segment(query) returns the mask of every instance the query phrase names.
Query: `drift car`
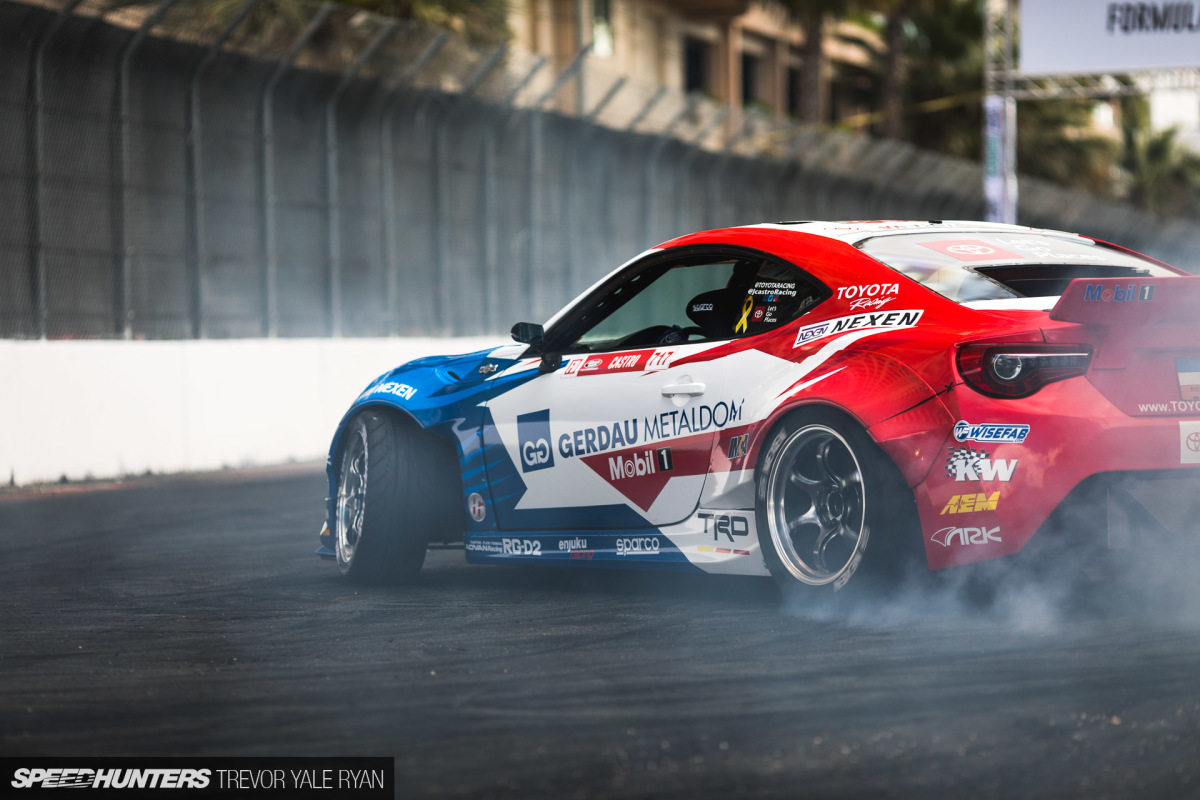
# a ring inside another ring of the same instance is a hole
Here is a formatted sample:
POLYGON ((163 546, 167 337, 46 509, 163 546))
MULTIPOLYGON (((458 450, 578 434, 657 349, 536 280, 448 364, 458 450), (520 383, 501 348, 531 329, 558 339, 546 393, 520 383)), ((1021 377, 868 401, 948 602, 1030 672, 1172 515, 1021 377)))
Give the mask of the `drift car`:
POLYGON ((838 589, 862 568, 888 569, 915 548, 932 571, 1012 555, 1040 539, 1064 536, 1063 519, 1087 520, 1083 534, 1105 547, 1136 547, 1153 538, 1180 539, 1200 518, 1200 278, 1112 244, 1066 233, 984 223, 931 221, 767 224, 687 235, 644 253, 604 278, 544 324, 514 325, 515 344, 477 353, 415 360, 376 379, 351 406, 334 435, 328 458, 329 497, 319 551, 349 577, 407 579, 418 573, 430 543, 461 541, 471 563, 548 564, 773 576, 784 584, 838 589))

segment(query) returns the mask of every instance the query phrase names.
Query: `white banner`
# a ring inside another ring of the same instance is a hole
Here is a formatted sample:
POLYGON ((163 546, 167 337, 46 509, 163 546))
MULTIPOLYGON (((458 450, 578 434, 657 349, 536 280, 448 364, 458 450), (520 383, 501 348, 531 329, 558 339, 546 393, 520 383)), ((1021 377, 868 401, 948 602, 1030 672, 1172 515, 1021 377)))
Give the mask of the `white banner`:
POLYGON ((1054 74, 1081 74, 1200 67, 1200 0, 1193 2, 1107 2, 1103 0, 1020 0, 1020 72, 1027 75, 1054 74))

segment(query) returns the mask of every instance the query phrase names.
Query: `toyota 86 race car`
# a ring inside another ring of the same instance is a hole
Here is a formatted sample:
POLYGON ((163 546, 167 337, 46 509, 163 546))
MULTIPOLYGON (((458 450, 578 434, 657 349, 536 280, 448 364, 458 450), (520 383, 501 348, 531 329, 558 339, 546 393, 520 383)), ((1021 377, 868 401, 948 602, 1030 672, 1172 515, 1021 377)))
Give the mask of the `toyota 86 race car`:
POLYGON ((1200 278, 1113 244, 1066 233, 981 222, 875 222, 762 224, 686 235, 648 251, 610 273, 544 324, 515 324, 512 344, 477 353, 414 360, 379 377, 353 403, 335 432, 328 458, 329 497, 319 551, 350 578, 406 580, 419 573, 429 544, 461 542, 468 562, 666 570, 772 576, 785 586, 833 592, 857 575, 888 572, 908 558, 936 570, 1003 557, 1063 537, 1104 549, 1178 543, 1200 527, 1200 278))

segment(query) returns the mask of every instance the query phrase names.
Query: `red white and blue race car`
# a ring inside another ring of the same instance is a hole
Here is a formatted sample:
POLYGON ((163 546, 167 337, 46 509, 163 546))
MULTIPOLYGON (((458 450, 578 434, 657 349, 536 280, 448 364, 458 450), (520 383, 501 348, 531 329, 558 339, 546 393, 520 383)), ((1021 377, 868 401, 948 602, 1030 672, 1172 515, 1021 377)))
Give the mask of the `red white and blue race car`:
POLYGON ((418 573, 430 543, 462 541, 469 562, 681 570, 774 577, 786 585, 841 588, 857 573, 889 569, 914 551, 934 570, 1011 555, 1042 540, 1065 536, 1066 520, 1103 547, 1136 547, 1151 537, 1179 538, 1200 525, 1200 278, 1126 249, 1073 234, 983 222, 873 222, 764 224, 685 235, 642 254, 599 281, 545 324, 517 323, 514 344, 467 355, 419 359, 384 374, 361 393, 338 427, 329 453, 327 519, 319 550, 351 578, 404 580, 418 573))

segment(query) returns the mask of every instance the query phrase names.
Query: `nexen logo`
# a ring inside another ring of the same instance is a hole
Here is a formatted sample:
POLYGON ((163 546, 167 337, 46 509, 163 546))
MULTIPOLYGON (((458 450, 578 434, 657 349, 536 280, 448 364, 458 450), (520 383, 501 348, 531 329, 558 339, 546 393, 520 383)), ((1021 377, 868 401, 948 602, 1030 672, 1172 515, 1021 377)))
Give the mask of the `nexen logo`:
POLYGON ((953 544, 966 545, 986 544, 994 542, 998 543, 1002 542, 999 532, 1000 528, 974 527, 967 528, 953 527, 947 527, 938 531, 931 536, 932 541, 946 547, 953 544))
POLYGON ((554 458, 550 443, 549 409, 517 416, 518 438, 518 445, 522 466, 522 471, 526 473, 552 467, 554 466, 554 458))

